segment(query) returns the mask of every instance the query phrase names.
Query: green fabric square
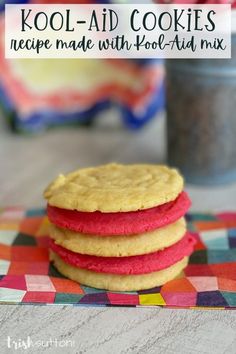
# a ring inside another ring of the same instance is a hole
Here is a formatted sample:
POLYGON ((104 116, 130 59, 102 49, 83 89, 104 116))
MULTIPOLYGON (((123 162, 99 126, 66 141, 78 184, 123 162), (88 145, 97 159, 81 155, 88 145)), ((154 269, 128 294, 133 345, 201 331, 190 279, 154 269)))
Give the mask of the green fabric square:
POLYGON ((60 304, 75 304, 79 302, 80 300, 84 295, 82 294, 75 294, 61 293, 57 293, 55 299, 55 303, 60 304))
POLYGON ((229 306, 229 307, 233 307, 235 306, 236 308, 236 293, 234 292, 221 292, 221 293, 227 302, 229 306))
POLYGON ((197 250, 199 251, 195 251, 190 257, 190 262, 188 263, 193 264, 208 264, 208 258, 207 251, 205 250, 197 250))
POLYGON ((235 262, 236 260, 236 249, 233 249, 229 250, 209 250, 208 253, 208 263, 211 264, 215 264, 231 262, 235 262))
POLYGON ((217 219, 218 218, 214 215, 209 213, 194 213, 192 214, 191 215, 191 220, 194 221, 216 221, 217 219))

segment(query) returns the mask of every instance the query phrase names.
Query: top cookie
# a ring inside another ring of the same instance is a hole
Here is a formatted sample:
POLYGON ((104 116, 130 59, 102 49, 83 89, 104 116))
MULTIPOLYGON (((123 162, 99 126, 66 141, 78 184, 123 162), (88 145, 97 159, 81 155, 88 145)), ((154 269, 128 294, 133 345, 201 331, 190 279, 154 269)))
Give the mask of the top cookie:
POLYGON ((123 165, 114 163, 96 167, 80 169, 65 176, 60 174, 45 190, 44 195, 50 205, 60 208, 88 212, 100 211, 101 212, 122 212, 135 211, 154 207, 175 200, 183 189, 183 179, 177 170, 161 165, 136 164, 132 165, 123 165))

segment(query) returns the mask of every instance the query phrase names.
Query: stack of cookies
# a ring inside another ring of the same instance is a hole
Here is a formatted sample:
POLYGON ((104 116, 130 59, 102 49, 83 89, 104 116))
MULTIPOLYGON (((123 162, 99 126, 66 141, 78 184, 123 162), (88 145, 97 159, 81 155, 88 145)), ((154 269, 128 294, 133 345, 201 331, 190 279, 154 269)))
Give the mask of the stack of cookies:
POLYGON ((187 231, 184 216, 190 206, 190 201, 187 195, 183 190, 184 182, 182 177, 177 170, 159 165, 146 165, 142 164, 134 165, 109 164, 97 167, 81 169, 67 175, 60 175, 49 185, 44 194, 48 202, 47 212, 50 223, 50 251, 51 259, 59 272, 71 279, 88 286, 115 291, 131 291, 147 289, 164 284, 177 276, 187 266, 188 258, 193 250, 194 240, 187 231))

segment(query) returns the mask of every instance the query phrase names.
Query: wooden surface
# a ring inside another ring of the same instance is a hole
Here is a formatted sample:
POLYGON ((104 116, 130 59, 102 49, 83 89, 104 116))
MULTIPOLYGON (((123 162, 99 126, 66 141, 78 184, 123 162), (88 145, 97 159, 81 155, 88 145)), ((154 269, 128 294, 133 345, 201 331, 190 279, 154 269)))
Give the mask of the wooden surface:
MULTIPOLYGON (((7 344, 8 336, 17 342, 28 337, 33 341, 39 340, 46 341, 51 339, 64 340, 72 340, 73 347, 68 347, 64 349, 56 348, 54 343, 50 348, 35 347, 23 352, 40 353, 123 353, 161 353, 170 354, 179 353, 183 354, 196 353, 236 353, 236 312, 229 311, 174 310, 155 308, 95 308, 60 306, 19 306, 1 305, 0 310, 0 353, 18 352, 13 348, 8 349, 7 344)), ((140 132, 129 132, 121 128, 117 116, 111 112, 105 117, 101 117, 93 130, 79 129, 54 130, 35 137, 13 135, 7 131, 1 120, 0 127, 0 205, 24 205, 28 207, 45 205, 42 196, 42 191, 49 181, 59 173, 72 170, 76 167, 104 163, 112 161, 123 162, 144 162, 157 163, 165 161, 165 126, 163 116, 156 120, 140 132)), ((222 186, 217 188, 187 187, 193 201, 193 210, 197 211, 218 210, 236 210, 236 184, 229 186, 222 186)))

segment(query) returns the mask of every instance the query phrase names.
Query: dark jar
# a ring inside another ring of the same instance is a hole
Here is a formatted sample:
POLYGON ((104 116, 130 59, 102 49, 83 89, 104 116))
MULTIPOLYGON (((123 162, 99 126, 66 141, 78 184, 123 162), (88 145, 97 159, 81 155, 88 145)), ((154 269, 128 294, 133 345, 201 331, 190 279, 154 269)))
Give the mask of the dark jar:
POLYGON ((168 145, 168 164, 178 167, 185 176, 188 182, 200 184, 214 184, 225 183, 236 180, 236 34, 232 39, 232 59, 208 59, 166 60, 167 82, 167 123, 168 145))

